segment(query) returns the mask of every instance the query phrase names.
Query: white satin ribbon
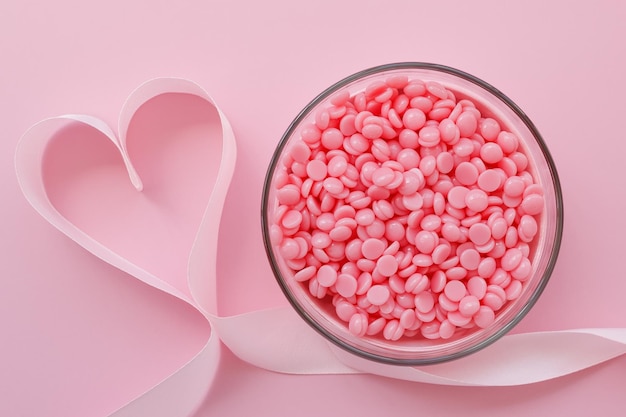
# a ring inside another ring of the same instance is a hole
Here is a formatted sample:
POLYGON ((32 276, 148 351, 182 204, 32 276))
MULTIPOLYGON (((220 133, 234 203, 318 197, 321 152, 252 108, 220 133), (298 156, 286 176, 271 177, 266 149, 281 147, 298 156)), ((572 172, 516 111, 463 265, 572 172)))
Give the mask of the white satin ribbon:
POLYGON ((18 181, 26 198, 41 215, 62 232, 96 256, 146 283, 186 302, 202 314, 211 323, 212 331, 205 346, 183 366, 153 388, 115 412, 112 416, 155 416, 172 417, 189 415, 201 403, 213 381, 219 361, 220 340, 241 359, 264 369, 291 374, 343 374, 370 373, 392 378, 435 384, 481 386, 500 386, 529 384, 573 373, 626 353, 626 329, 588 329, 508 335, 485 349, 456 361, 424 367, 404 367, 380 364, 351 355, 329 343, 304 323, 290 307, 250 312, 238 316, 220 317, 217 313, 216 284, 216 261, 219 227, 223 205, 235 166, 236 150, 235 138, 228 120, 206 91, 192 81, 172 78, 161 78, 146 82, 131 94, 122 108, 117 136, 108 125, 96 118, 84 115, 67 115, 46 119, 32 126, 21 138, 16 153, 16 166, 18 181), (187 288, 178 288, 114 252, 78 228, 57 211, 47 196, 42 173, 42 159, 48 141, 63 128, 72 124, 83 124, 104 134, 118 148, 134 187, 141 191, 143 183, 134 168, 126 148, 126 133, 134 113, 149 100, 165 93, 194 95, 208 102, 218 113, 222 131, 221 161, 213 189, 188 260, 187 288))

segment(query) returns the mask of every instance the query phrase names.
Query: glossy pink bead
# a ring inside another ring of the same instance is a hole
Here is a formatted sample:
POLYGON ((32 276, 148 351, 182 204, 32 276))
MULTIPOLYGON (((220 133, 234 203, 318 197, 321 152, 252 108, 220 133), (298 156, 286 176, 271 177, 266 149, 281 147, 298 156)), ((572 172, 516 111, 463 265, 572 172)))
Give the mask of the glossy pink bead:
POLYGON ((379 306, 384 304, 389 298, 390 294, 389 290, 386 286, 382 285, 374 285, 367 291, 367 299, 371 304, 379 306))
POLYGON ((448 201, 452 207, 459 209, 466 208, 466 199, 467 195, 470 191, 469 189, 463 186, 456 186, 451 188, 448 194, 448 201))
POLYGON ((415 108, 411 108, 406 111, 403 116, 402 120, 405 127, 414 131, 416 131, 421 128, 425 124, 426 120, 426 116, 422 110, 415 108))
POLYGON ((378 239, 371 238, 364 241, 361 247, 362 254, 365 258, 373 260, 378 259, 382 255, 384 251, 386 246, 384 242, 378 239))
POLYGON ((479 299, 473 295, 469 295, 464 297, 459 301, 459 305, 458 309, 461 314, 467 317, 471 317, 479 311, 481 305, 479 299))
POLYGON ((504 154, 502 148, 496 143, 490 142, 492 143, 487 143, 482 146, 480 150, 480 156, 482 160, 486 163, 492 164, 496 164, 498 162, 503 158, 504 154))
POLYGON ((496 190, 501 186, 502 176, 496 171, 491 169, 487 169, 479 175, 477 182, 480 189, 486 192, 492 192, 496 190))
POLYGON ((455 174, 458 181, 463 185, 471 185, 477 182, 479 174, 478 170, 475 165, 468 162, 462 162, 456 167, 455 174))
POLYGON ((486 328, 490 326, 495 320, 495 315, 494 311, 490 308, 486 306, 481 306, 478 311, 474 316, 474 322, 478 327, 482 328, 486 328))
POLYGON ((475 212, 481 212, 487 208, 489 203, 488 196, 486 192, 480 189, 473 189, 466 194, 465 199, 465 205, 471 210, 475 212))
POLYGON ((378 270, 380 274, 386 277, 389 277, 396 273, 398 269, 398 263, 394 256, 390 255, 384 255, 379 258, 376 265, 378 270))
POLYGON ((484 223, 476 223, 469 228, 469 237, 474 244, 479 245, 483 245, 487 243, 491 237, 491 231, 488 225, 484 223))

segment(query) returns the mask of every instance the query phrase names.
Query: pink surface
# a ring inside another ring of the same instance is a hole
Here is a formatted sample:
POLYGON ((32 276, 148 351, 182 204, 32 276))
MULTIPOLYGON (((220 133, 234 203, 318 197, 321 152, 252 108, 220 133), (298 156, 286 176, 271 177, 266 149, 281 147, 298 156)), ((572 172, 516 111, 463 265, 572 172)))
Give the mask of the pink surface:
MULTIPOLYGON (((298 111, 323 88, 351 73, 372 65, 405 60, 439 62, 473 73, 498 87, 524 109, 545 137, 558 167, 564 191, 566 222, 562 251, 554 276, 541 300, 515 331, 531 331, 589 327, 626 327, 625 319, 622 236, 626 230, 626 176, 622 175, 626 142, 621 138, 625 88, 624 6, 618 1, 579 5, 568 2, 526 2, 511 7, 495 2, 449 5, 413 2, 334 2, 196 2, 184 5, 172 2, 111 2, 95 5, 63 0, 52 3, 7 2, 0 4, 1 110, 4 130, 0 144, 0 186, 3 192, 1 256, 3 287, 0 296, 0 327, 5 332, 0 349, 0 415, 106 415, 147 389, 188 360, 205 341, 206 323, 191 309, 98 260, 51 227, 24 200, 15 181, 13 157, 18 138, 32 124, 45 117, 72 112, 93 114, 114 125, 123 100, 139 83, 157 76, 178 76, 193 79, 209 91, 229 117, 238 139, 238 162, 222 222, 218 271, 223 315, 285 304, 265 259, 259 224, 260 193, 267 163, 281 134, 298 111), (247 262, 232 261, 243 252, 247 262)), ((622 395, 626 357, 558 380, 522 387, 500 388, 466 388, 423 385, 370 376, 289 376, 259 370, 243 363, 225 351, 215 384, 197 416, 321 414, 331 401, 334 414, 358 412, 373 416, 385 412, 454 415, 589 415, 620 415, 626 401, 622 395)), ((94 189, 78 181, 58 188, 57 204, 77 193, 88 200, 94 189)), ((59 176, 84 169, 68 163, 54 166, 59 176)), ((193 207, 176 207, 188 223, 193 224, 193 207)), ((107 159, 107 150, 84 149, 96 158, 107 159)), ((176 174, 182 163, 171 160, 165 167, 176 174)), ((137 257, 148 256, 139 248, 129 245, 137 257)), ((154 147, 155 154, 176 152, 154 147)))

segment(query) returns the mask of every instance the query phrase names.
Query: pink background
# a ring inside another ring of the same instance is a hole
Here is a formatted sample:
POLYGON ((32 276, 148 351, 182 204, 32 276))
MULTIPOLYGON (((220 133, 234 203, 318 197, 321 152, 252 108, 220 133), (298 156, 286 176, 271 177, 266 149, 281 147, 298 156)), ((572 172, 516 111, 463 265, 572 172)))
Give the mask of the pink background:
MULTIPOLYGON (((14 173, 13 157, 18 138, 37 120, 66 113, 90 113, 116 126, 119 109, 127 95, 142 82, 158 76, 190 77, 208 90, 229 117, 238 140, 238 164, 227 201, 220 235, 219 296, 222 315, 286 304, 269 270, 261 241, 259 208, 262 179, 275 145, 292 118, 315 95, 338 79, 369 66, 398 61, 427 61, 449 65, 471 73, 498 87, 526 111, 544 136, 559 169, 564 192, 566 224, 560 259, 546 292, 515 332, 590 327, 626 327, 623 237, 626 232, 626 192, 624 123, 626 7, 621 1, 569 2, 526 1, 522 2, 322 1, 112 1, 96 3, 72 0, 50 2, 6 1, 0 3, 0 114, 3 129, 0 142, 1 231, 0 346, 0 416, 105 416, 141 393, 187 361, 202 346, 207 326, 191 309, 93 257, 38 216, 21 195, 14 173)), ((433 415, 622 415, 626 400, 623 394, 626 356, 564 378, 529 386, 500 388, 463 388, 422 385, 369 376, 292 376, 271 373, 249 366, 225 350, 216 382, 196 416, 360 414, 433 415)))

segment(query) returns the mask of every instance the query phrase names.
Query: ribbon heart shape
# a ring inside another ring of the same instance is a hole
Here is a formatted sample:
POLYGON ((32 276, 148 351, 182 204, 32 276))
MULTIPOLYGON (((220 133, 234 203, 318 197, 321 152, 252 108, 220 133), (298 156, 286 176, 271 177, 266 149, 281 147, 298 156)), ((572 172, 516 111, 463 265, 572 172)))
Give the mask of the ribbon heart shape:
POLYGON ((131 93, 121 110, 117 135, 106 123, 92 116, 72 114, 46 119, 32 126, 21 138, 16 153, 16 170, 19 184, 28 201, 51 224, 94 255, 149 285, 187 302, 209 321, 212 331, 202 349, 183 366, 155 387, 115 412, 113 416, 188 416, 202 401, 213 381, 219 360, 220 340, 245 362, 273 371, 298 374, 342 374, 369 373, 411 381, 451 385, 494 386, 527 384, 569 374, 626 353, 626 329, 589 329, 509 335, 481 351, 456 361, 419 368, 379 364, 356 357, 328 343, 304 323, 290 307, 250 312, 238 316, 222 317, 217 314, 216 263, 219 227, 223 205, 235 167, 236 153, 235 137, 227 118, 204 89, 187 79, 160 78, 146 82, 131 93), (167 173, 181 170, 196 180, 199 175, 206 186, 204 190, 191 189, 184 181, 176 183, 167 173), (147 246, 137 245, 134 239, 120 239, 120 235, 134 236, 141 233, 147 246), (95 167, 101 170, 83 179, 80 173, 95 167), (168 236, 174 236, 176 244, 168 246, 168 236), (109 205, 106 199, 115 199, 117 204, 109 205))

